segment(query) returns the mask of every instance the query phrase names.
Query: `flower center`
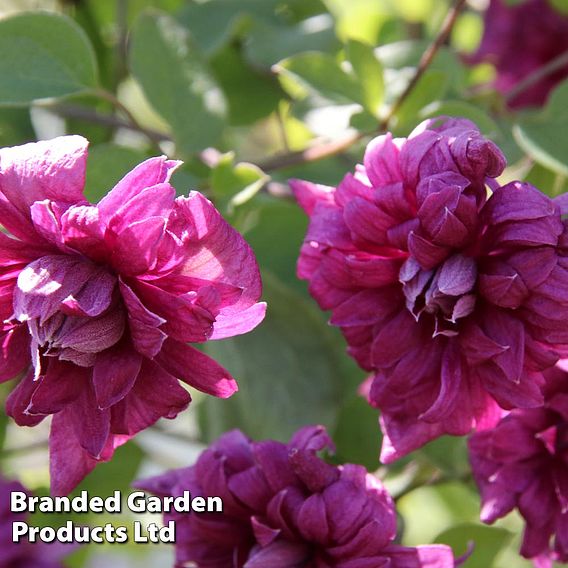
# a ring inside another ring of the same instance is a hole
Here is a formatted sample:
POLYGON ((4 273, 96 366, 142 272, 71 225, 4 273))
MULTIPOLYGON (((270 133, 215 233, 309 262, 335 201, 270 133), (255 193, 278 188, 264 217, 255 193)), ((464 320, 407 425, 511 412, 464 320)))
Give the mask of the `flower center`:
POLYGON ((474 258, 456 254, 449 258, 438 268, 427 270, 423 269, 414 258, 410 257, 401 268, 399 279, 403 286, 407 308, 418 321, 422 316, 427 314, 434 317, 435 326, 434 335, 445 335, 450 336, 457 335, 456 325, 458 320, 465 317, 473 312, 475 305, 475 296, 473 292, 477 277, 477 268, 474 258))
POLYGON ((36 376, 43 374, 49 357, 56 357, 85 367, 94 365, 97 353, 109 348, 119 341, 125 330, 125 313, 116 288, 117 278, 102 267, 98 266, 84 257, 64 255, 48 255, 30 263, 19 275, 14 296, 14 316, 18 321, 27 323, 32 339, 32 356, 36 376))

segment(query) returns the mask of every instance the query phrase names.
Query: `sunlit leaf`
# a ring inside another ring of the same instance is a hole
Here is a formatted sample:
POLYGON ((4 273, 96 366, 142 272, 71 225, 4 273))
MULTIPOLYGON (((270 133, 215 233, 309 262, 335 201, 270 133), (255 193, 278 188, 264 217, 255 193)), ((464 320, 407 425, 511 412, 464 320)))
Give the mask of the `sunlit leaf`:
POLYGON ((95 87, 97 71, 94 52, 84 31, 71 19, 62 15, 51 13, 30 12, 18 14, 0 21, 0 104, 4 105, 29 103, 37 99, 68 96, 95 87))
POLYGON ((173 132, 177 144, 183 153, 191 153, 215 144, 218 140, 224 127, 225 101, 222 93, 188 33, 168 15, 152 12, 141 15, 132 32, 130 58, 130 66, 135 77, 140 84, 148 100, 169 124, 173 132))

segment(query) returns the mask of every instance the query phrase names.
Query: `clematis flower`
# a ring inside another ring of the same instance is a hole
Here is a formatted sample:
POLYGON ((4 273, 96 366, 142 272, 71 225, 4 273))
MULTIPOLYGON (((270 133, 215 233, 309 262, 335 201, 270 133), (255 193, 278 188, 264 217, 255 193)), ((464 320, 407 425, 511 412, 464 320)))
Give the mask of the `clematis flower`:
POLYGON ((492 429, 477 433, 469 439, 470 459, 475 479, 480 490, 482 501, 481 520, 490 524, 517 508, 526 522, 521 551, 523 556, 537 560, 539 568, 551 567, 553 560, 568 562, 568 372, 567 361, 562 361, 561 365, 547 372, 547 382, 544 389, 545 399, 543 407, 534 409, 517 409, 510 412, 492 429))
POLYGON ((116 447, 161 418, 175 418, 192 400, 180 381, 215 397, 229 397, 238 387, 229 373, 206 355, 187 344, 239 335, 253 329, 264 317, 266 304, 257 302, 261 294, 261 279, 252 250, 205 197, 196 192, 177 198, 168 180, 179 163, 162 157, 149 159, 127 174, 97 205, 89 204, 83 196, 88 142, 77 135, 0 150, 0 222, 8 233, 0 233, 0 319, 2 323, 0 381, 24 375, 7 400, 6 411, 19 425, 34 426, 52 414, 50 446, 52 492, 66 494, 100 461, 110 460, 116 447))
POLYGON ((6 480, 0 476, 0 568, 63 568, 62 558, 77 548, 73 545, 65 545, 58 543, 49 544, 41 543, 30 543, 26 541, 14 543, 12 539, 12 523, 17 522, 26 522, 28 515, 21 513, 11 513, 10 508, 10 495, 12 491, 27 491, 20 483, 6 480))
POLYGON ((177 528, 176 566, 180 568, 194 562, 198 568, 381 568, 447 568, 455 566, 452 551, 445 545, 422 546, 411 548, 392 544, 396 534, 396 516, 393 501, 379 481, 359 465, 331 466, 317 456, 317 452, 333 445, 323 427, 305 427, 297 432, 288 444, 272 441, 251 442, 242 432, 235 430, 225 434, 201 455, 194 466, 168 472, 164 475, 140 482, 140 487, 162 497, 183 495, 183 491, 190 491, 192 496, 221 497, 224 504, 223 513, 167 514, 166 520, 175 519, 177 528))
MULTIPOLYGON (((491 0, 484 19, 485 29, 481 44, 471 59, 472 63, 488 62, 495 65, 497 74, 494 85, 497 90, 506 95, 524 79, 568 50, 568 15, 558 10, 547 0, 527 0, 510 6, 503 0, 491 0)), ((513 108, 542 105, 546 100, 550 92, 563 80, 568 77, 568 63, 544 76, 508 101, 509 106, 513 108)))
POLYGON ((499 188, 494 178, 502 172, 506 161, 497 147, 481 135, 472 122, 459 119, 441 119, 423 122, 407 139, 393 139, 390 134, 376 138, 366 149, 364 164, 343 179, 336 189, 294 179, 290 183, 298 201, 311 218, 298 263, 298 276, 309 281, 309 291, 323 310, 332 310, 331 323, 340 328, 349 346, 348 351, 363 369, 373 372, 366 389, 370 403, 382 410, 381 425, 385 435, 381 457, 384 462, 395 460, 442 434, 465 435, 475 428, 492 426, 500 416, 500 408, 536 407, 542 404, 543 371, 554 365, 558 357, 554 350, 566 349, 568 308, 568 260, 565 254, 566 231, 557 205, 529 184, 514 182, 499 188), (486 184, 494 188, 490 198, 486 184))

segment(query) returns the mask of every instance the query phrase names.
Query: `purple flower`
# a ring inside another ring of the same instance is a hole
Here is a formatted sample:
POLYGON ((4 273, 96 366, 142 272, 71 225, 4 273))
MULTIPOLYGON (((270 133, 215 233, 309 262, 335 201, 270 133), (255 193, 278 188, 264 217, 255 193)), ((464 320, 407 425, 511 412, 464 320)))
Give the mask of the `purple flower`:
POLYGON ((290 183, 299 202, 311 219, 298 264, 299 277, 309 280, 309 290, 322 309, 332 311, 331 323, 341 328, 349 346, 348 351, 363 369, 374 372, 368 387, 369 402, 382 410, 381 423, 385 436, 381 458, 388 463, 443 434, 464 435, 474 429, 496 423, 501 408, 536 407, 542 404, 542 371, 554 365, 558 357, 552 350, 568 342, 568 260, 565 255, 566 232, 557 205, 532 186, 517 181, 499 188, 494 179, 504 169, 504 157, 495 145, 482 137, 471 121, 445 119, 424 122, 406 139, 392 139, 390 134, 376 138, 368 145, 363 164, 334 188, 297 180, 290 183), (486 183, 494 189, 489 199, 486 183))
POLYGON ((9 233, 0 233, 0 319, 3 323, 0 381, 6 381, 23 372, 23 378, 7 400, 7 412, 19 425, 34 426, 49 415, 53 415, 50 442, 52 492, 68 494, 98 462, 110 460, 115 448, 162 417, 173 418, 192 400, 178 380, 213 396, 228 397, 238 388, 232 376, 217 363, 188 344, 234 336, 251 330, 264 318, 265 303, 256 303, 262 293, 260 276, 252 250, 205 197, 195 191, 178 199, 168 180, 179 163, 162 157, 149 159, 129 173, 95 206, 83 198, 88 141, 76 135, 0 150, 0 222, 9 233))
POLYGON ((10 509, 10 496, 12 491, 27 491, 20 483, 7 481, 0 476, 0 568, 63 568, 62 561, 63 557, 73 551, 75 546, 56 543, 51 544, 39 543, 32 543, 25 541, 14 543, 12 539, 12 523, 17 522, 27 522, 27 515, 22 513, 12 513, 10 509))
POLYGON ((200 456, 195 466, 170 472, 139 483, 141 487, 161 497, 178 496, 189 490, 192 496, 221 497, 224 503, 223 513, 199 513, 166 515, 166 520, 175 519, 177 528, 176 566, 181 567, 193 562, 200 568, 441 568, 454 567, 452 550, 445 545, 424 546, 410 548, 392 544, 396 534, 396 517, 393 501, 379 481, 359 465, 331 466, 315 455, 332 444, 323 427, 306 427, 297 432, 288 445, 274 441, 252 442, 238 429, 225 434, 200 456))
MULTIPOLYGON (((509 5, 503 0, 492 0, 485 14, 485 30, 480 47, 471 59, 474 64, 486 61, 495 65, 497 74, 494 84, 495 88, 504 94, 508 93, 525 78, 568 50, 568 16, 557 10, 546 0, 527 0, 515 5, 509 5)), ((513 108, 543 105, 552 89, 568 76, 568 63, 525 89, 507 103, 513 108)))
POLYGON ((475 479, 480 490, 482 502, 481 520, 489 524, 517 508, 526 521, 526 525, 520 554, 528 558, 539 558, 542 566, 551 565, 550 560, 568 562, 568 375, 566 361, 561 365, 547 372, 547 382, 544 390, 545 398, 544 407, 532 409, 517 409, 510 412, 492 429, 476 433, 469 440, 470 459, 475 479))

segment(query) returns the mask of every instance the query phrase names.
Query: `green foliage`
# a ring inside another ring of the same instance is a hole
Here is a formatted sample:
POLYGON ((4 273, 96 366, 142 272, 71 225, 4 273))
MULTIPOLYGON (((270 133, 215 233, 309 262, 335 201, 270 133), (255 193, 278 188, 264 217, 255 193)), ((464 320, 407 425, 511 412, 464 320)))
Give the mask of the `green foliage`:
POLYGON ((132 72, 152 105, 170 125, 181 154, 188 154, 215 144, 219 139, 224 126, 225 100, 208 66, 200 54, 189 34, 172 18, 166 14, 151 12, 142 15, 133 28, 131 41, 130 64, 132 72))
POLYGON ((563 14, 568 14, 568 0, 550 0, 551 5, 563 14))
POLYGON ((307 52, 281 61, 278 65, 279 72, 295 80, 295 84, 304 87, 322 95, 326 99, 340 103, 347 103, 355 101, 360 98, 360 89, 356 78, 351 74, 343 70, 337 59, 328 54, 320 52, 307 52))
POLYGON ((277 26, 257 21, 251 29, 246 47, 247 57, 251 63, 268 68, 279 61, 289 56, 309 51, 318 51, 333 52, 340 47, 334 32, 332 19, 325 15, 314 17, 292 26, 277 26))
POLYGON ((381 64, 375 56, 372 48, 368 45, 351 39, 346 46, 346 54, 348 59, 351 64, 357 83, 361 92, 361 103, 364 109, 374 116, 378 118, 384 97, 384 85, 383 70, 381 64))
MULTIPOLYGON (((334 463, 360 463, 384 479, 398 500, 399 540, 407 546, 441 541, 454 546, 457 555, 465 553, 470 540, 476 544, 465 568, 518 568, 529 565, 517 557, 521 520, 509 519, 496 528, 479 525, 479 497, 471 479, 465 438, 442 437, 397 463, 379 468, 379 414, 357 392, 366 375, 345 353, 345 341, 309 295, 306 283, 297 279, 296 263, 309 220, 288 193, 287 179, 295 177, 335 186, 362 158, 365 145, 385 121, 396 136, 405 136, 423 120, 441 115, 468 118, 501 147, 510 163, 501 181, 522 178, 553 197, 568 190, 568 81, 558 87, 543 108, 518 111, 506 108, 505 98, 490 86, 496 71, 490 64, 469 67, 463 55, 475 51, 483 31, 483 15, 468 2, 448 38, 404 100, 400 100, 451 4, 450 0, 153 0, 57 2, 38 0, 33 4, 52 11, 21 12, 0 19, 0 147, 68 133, 84 134, 91 142, 84 195, 97 203, 123 175, 149 156, 162 154, 185 160, 171 180, 180 195, 194 188, 204 192, 253 247, 263 276, 268 310, 266 321, 249 335, 207 344, 205 350, 227 367, 239 382, 240 391, 227 401, 198 394, 186 419, 198 418, 193 446, 211 441, 230 428, 240 428, 253 437, 286 440, 297 427, 315 423, 327 425, 336 444, 334 463), (313 158, 319 148, 352 136, 359 139, 335 155, 313 158)), ((170 462, 142 438, 140 447, 131 443, 118 450, 113 462, 100 466, 79 488, 100 496, 127 489, 140 470, 164 470, 170 462)), ((10 425, 9 450, 2 455, 2 465, 38 486, 46 483, 46 470, 28 464, 10 425)), ((86 556, 106 555, 97 547, 86 547, 68 565, 79 568, 91 561, 86 556)), ((64 517, 34 515, 32 522, 52 525, 64 522, 64 517)), ((6 437, 7 416, 0 413, 0 449, 6 437)), ((177 438, 171 437, 183 463, 190 464, 177 438)), ((567 11, 567 0, 550 0, 561 11, 567 11)), ((80 517, 79 521, 100 524, 100 517, 80 517)), ((0 400, 13 388, 11 384, 0 389, 0 400)), ((135 555, 140 547, 132 545, 124 556, 135 555)), ((133 565, 145 565, 145 550, 133 565)))
POLYGON ((501 550, 507 545, 511 538, 511 533, 505 529, 493 527, 489 527, 478 524, 469 523, 465 523, 454 527, 445 531, 436 538, 436 542, 450 545, 455 552, 456 556, 460 556, 465 554, 473 547, 471 554, 467 560, 461 565, 465 568, 486 568, 494 565, 495 559, 501 550))
POLYGON ((378 411, 372 408, 361 395, 356 395, 346 400, 340 411, 337 424, 332 436, 336 446, 336 458, 341 463, 357 463, 363 465, 370 471, 376 470, 379 466, 379 456, 381 440, 381 435, 378 425, 378 411))
POLYGON ((90 201, 96 203, 113 188, 116 183, 129 171, 139 163, 144 160, 146 156, 140 151, 127 147, 110 143, 108 144, 100 144, 91 148, 90 147, 87 165, 87 172, 85 190, 85 197, 90 201))
POLYGON ((248 64, 241 50, 233 45, 229 44, 217 52, 211 60, 212 70, 227 99, 229 116, 229 123, 234 126, 249 125, 267 116, 276 110, 280 101, 285 95, 275 78, 259 72, 248 64))
POLYGON ((416 118, 425 107, 430 104, 443 98, 447 90, 448 85, 447 80, 447 76, 444 72, 437 70, 429 70, 424 73, 410 94, 406 98, 395 114, 398 121, 397 128, 406 131, 411 130, 415 126, 416 118))
POLYGON ((64 16, 45 13, 23 13, 0 21, 0 98, 0 105, 12 105, 27 104, 34 100, 51 97, 62 97, 81 92, 95 87, 97 74, 95 56, 84 31, 72 20, 64 16))
POLYGON ((300 426, 308 424, 323 424, 332 429, 336 423, 345 383, 339 359, 341 348, 327 327, 321 313, 315 306, 265 272, 264 277, 264 297, 270 307, 261 328, 241 337, 206 344, 206 352, 232 371, 239 382, 240 390, 227 402, 208 398, 200 404, 201 420, 206 440, 213 440, 226 430, 237 427, 256 439, 272 438, 284 441, 300 426))
POLYGON ((29 109, 23 108, 0 108, 0 146, 9 146, 16 145, 24 141, 33 141, 36 136, 31 123, 29 109))
POLYGON ((262 170, 253 164, 245 163, 234 164, 234 153, 230 152, 222 156, 217 165, 211 170, 210 184, 217 207, 223 212, 230 215, 234 213, 236 208, 246 203, 255 196, 270 179, 262 170))
POLYGON ((529 171, 525 177, 524 181, 530 183, 551 197, 555 197, 567 191, 568 189, 568 177, 562 174, 552 171, 537 163, 529 171))
POLYGON ((514 128, 515 138, 521 147, 530 157, 543 166, 564 176, 568 176, 568 166, 566 160, 568 153, 568 139, 565 134, 568 127, 568 81, 565 81, 553 92, 547 105, 540 113, 524 115, 514 128))
POLYGON ((485 112, 477 106, 470 103, 458 100, 438 100, 425 107, 420 110, 419 115, 424 118, 430 118, 443 115, 447 116, 467 118, 475 123, 483 134, 490 138, 494 138, 500 135, 501 131, 498 125, 489 114, 485 112))

